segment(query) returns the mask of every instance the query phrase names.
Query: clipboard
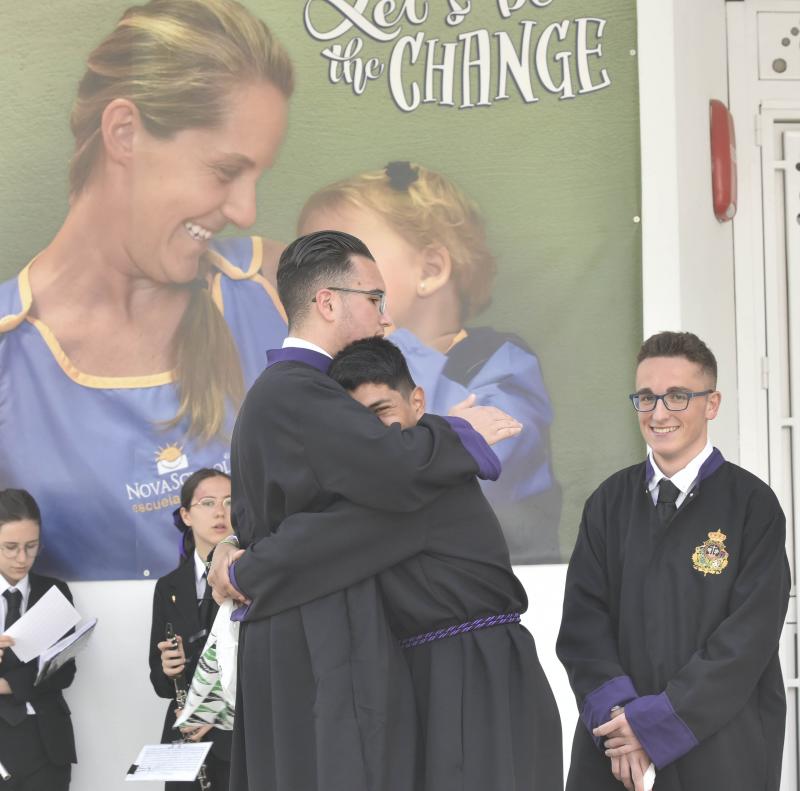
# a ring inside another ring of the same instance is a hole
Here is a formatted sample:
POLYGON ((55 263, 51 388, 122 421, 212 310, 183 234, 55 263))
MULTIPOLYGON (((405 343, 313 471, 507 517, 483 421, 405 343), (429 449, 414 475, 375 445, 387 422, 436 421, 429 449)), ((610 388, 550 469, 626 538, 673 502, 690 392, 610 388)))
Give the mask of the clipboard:
POLYGON ((82 622, 75 627, 75 631, 69 634, 41 654, 38 660, 38 671, 34 686, 38 685, 51 676, 66 663, 87 647, 98 619, 94 618, 82 622))

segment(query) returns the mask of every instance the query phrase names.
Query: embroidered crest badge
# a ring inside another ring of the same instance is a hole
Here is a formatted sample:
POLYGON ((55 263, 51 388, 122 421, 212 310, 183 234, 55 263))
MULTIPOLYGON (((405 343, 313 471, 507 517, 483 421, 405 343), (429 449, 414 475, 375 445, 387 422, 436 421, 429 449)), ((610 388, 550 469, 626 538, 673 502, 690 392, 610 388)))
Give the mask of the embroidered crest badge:
POLYGON ((694 569, 706 575, 711 574, 719 574, 728 566, 729 555, 723 543, 727 536, 720 531, 713 531, 708 533, 708 540, 696 547, 692 556, 692 561, 694 569))

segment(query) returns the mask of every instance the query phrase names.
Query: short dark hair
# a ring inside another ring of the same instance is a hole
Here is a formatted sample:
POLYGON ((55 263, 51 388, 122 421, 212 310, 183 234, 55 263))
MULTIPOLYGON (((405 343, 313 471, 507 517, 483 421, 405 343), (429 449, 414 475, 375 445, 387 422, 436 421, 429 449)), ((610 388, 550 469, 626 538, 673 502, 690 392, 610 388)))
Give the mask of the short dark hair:
POLYGON ((278 294, 286 312, 290 329, 302 320, 310 308, 311 300, 318 290, 328 285, 343 285, 343 279, 352 269, 352 255, 359 255, 374 261, 373 255, 360 239, 344 232, 325 230, 301 236, 290 244, 281 254, 277 271, 277 284, 278 294))
POLYGON ((41 526, 41 516, 39 507, 30 493, 26 490, 9 488, 4 490, 0 490, 0 527, 7 523, 26 520, 34 521, 41 526))
POLYGON ((705 343, 697 336, 690 332, 674 332, 666 331, 650 336, 642 345, 637 356, 637 365, 646 359, 654 357, 685 357, 688 361, 700 365, 704 372, 710 376, 715 387, 717 379, 717 362, 714 355, 705 343))
POLYGON ((390 389, 398 391, 407 397, 416 386, 412 377, 405 359, 400 349, 388 340, 376 337, 353 341, 336 355, 329 370, 329 375, 347 391, 352 391, 364 384, 386 384, 390 389))

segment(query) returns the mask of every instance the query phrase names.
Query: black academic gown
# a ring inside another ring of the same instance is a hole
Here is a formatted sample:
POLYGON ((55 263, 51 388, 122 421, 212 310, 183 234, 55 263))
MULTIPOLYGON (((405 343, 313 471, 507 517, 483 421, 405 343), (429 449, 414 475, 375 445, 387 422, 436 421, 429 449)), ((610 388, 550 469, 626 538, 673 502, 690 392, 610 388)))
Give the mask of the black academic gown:
POLYGON ((556 650, 569 675, 581 714, 575 736, 567 789, 621 789, 610 773, 610 763, 590 737, 589 729, 609 719, 611 706, 624 705, 628 721, 657 768, 655 791, 727 791, 734 789, 778 791, 785 722, 785 697, 778 656, 778 643, 787 607, 790 581, 785 549, 785 519, 774 493, 757 477, 726 461, 716 449, 701 469, 698 484, 666 526, 661 524, 646 484, 653 472, 645 462, 621 471, 604 482, 587 501, 576 546, 568 569, 562 625, 556 650), (718 566, 719 572, 705 574, 695 568, 699 555, 728 560, 718 566))
MULTIPOLYGON (((320 598, 308 594, 309 604, 268 617, 254 605, 246 614, 240 636, 236 721, 232 757, 232 789, 267 791, 405 791, 414 788, 416 721, 413 693, 407 667, 388 626, 375 579, 365 579, 344 590, 326 585, 324 577, 338 565, 332 556, 319 575, 318 587, 339 591, 320 598)), ((239 588, 256 601, 262 601, 261 591, 274 583, 265 571, 270 550, 261 543, 291 514, 318 512, 335 506, 332 519, 345 531, 360 524, 350 503, 383 509, 397 519, 435 498, 442 486, 472 479, 480 468, 446 419, 433 417, 411 431, 385 427, 326 375, 328 360, 321 355, 287 348, 276 355, 281 361, 268 367, 247 395, 235 427, 232 445, 234 519, 247 553, 234 565, 232 577, 239 588)), ((383 553, 379 542, 371 550, 383 553)))
MULTIPOLYGON (((182 636, 187 663, 184 675, 188 685, 191 681, 207 637, 204 631, 205 625, 201 624, 197 600, 194 560, 191 556, 170 573, 159 579, 154 590, 153 609, 149 649, 150 680, 157 695, 171 700, 166 712, 161 739, 161 743, 169 743, 180 739, 180 732, 173 728, 176 718, 175 688, 173 680, 163 673, 160 652, 156 645, 166 639, 166 624, 171 623, 176 635, 182 636)), ((213 728, 204 739, 213 741, 206 764, 209 775, 216 784, 213 791, 224 791, 228 783, 231 739, 231 732, 213 728)), ((198 783, 166 783, 167 791, 198 788, 198 783)), ((212 620, 219 608, 212 602, 212 620)))
MULTIPOLYGON (((392 631, 400 640, 487 616, 523 612, 528 608, 524 589, 511 570, 507 547, 498 522, 475 478, 463 484, 443 489, 439 497, 417 511, 395 519, 339 502, 321 514, 298 514, 286 519, 279 530, 261 542, 260 550, 265 581, 253 606, 260 612, 275 615, 306 600, 355 583, 376 573, 392 631), (348 526, 338 524, 338 514, 360 517, 348 526)), ((468 632, 405 649, 404 654, 410 668, 420 724, 418 768, 415 791, 560 791, 563 787, 561 728, 556 702, 540 664, 532 636, 519 624, 505 624, 468 632)))
MULTIPOLYGON (((76 761, 75 743, 69 708, 61 692, 73 682, 76 668, 74 660, 68 661, 51 676, 38 686, 34 686, 38 668, 38 658, 23 664, 14 654, 12 649, 5 650, 0 667, 0 677, 7 680, 13 691, 12 695, 0 695, 0 760, 15 780, 21 780, 47 764, 67 767, 76 761), (26 701, 31 703, 36 713, 32 716, 26 713, 26 701)), ((54 584, 71 603, 71 593, 64 582, 30 572, 30 589, 27 609, 30 609, 54 584)))

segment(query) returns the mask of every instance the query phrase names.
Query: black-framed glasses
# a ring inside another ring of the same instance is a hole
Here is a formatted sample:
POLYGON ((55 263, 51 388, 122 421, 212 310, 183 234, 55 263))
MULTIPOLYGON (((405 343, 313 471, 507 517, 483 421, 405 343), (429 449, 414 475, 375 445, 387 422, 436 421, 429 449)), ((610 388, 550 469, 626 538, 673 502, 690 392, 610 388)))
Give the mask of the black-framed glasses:
POLYGON ((21 550, 27 558, 35 558, 41 549, 41 545, 40 541, 36 541, 23 544, 15 543, 0 543, 0 552, 6 559, 15 559, 21 550))
POLYGON ((189 507, 199 506, 204 509, 208 510, 212 510, 216 508, 218 502, 220 502, 225 510, 231 510, 232 496, 226 496, 222 498, 217 498, 208 496, 210 497, 204 497, 197 501, 191 503, 189 507))
MULTIPOLYGON (((386 291, 379 289, 368 290, 331 286, 326 286, 327 290, 342 292, 364 294, 373 300, 377 306, 380 315, 384 315, 386 308, 386 291)), ((316 302, 316 296, 310 301, 316 302)))
POLYGON ((695 392, 677 390, 662 394, 644 393, 635 393, 628 395, 636 411, 641 412, 647 412, 654 411, 659 400, 663 402, 666 409, 670 411, 683 411, 687 409, 692 399, 696 397, 707 396, 715 391, 712 389, 695 392))

